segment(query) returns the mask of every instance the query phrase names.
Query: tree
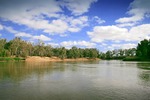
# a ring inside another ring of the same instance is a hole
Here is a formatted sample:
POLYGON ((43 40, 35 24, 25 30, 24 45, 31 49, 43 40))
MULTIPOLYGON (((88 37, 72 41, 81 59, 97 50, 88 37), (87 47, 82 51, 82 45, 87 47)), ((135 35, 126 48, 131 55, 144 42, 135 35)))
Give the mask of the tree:
POLYGON ((111 51, 107 51, 106 54, 106 59, 111 59, 112 57, 112 52, 111 51))
POLYGON ((6 56, 6 52, 7 52, 5 49, 6 39, 0 39, 0 56, 2 57, 6 56))
POLYGON ((63 48, 60 48, 59 55, 60 58, 62 59, 66 58, 66 51, 65 47, 61 47, 63 48))
POLYGON ((150 59, 150 40, 145 39, 139 42, 141 43, 138 43, 137 50, 136 51, 136 55, 141 58, 148 59, 150 59))

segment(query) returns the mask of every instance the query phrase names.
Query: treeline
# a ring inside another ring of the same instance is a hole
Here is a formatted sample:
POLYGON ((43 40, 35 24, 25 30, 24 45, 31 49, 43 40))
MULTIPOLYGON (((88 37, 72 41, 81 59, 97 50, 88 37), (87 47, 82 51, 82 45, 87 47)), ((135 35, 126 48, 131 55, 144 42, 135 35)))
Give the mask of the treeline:
POLYGON ((142 60, 150 60, 150 40, 145 39, 141 41, 140 40, 140 44, 139 42, 137 48, 136 52, 136 56, 140 58, 142 60))
POLYGON ((49 57, 55 56, 58 57, 62 59, 67 58, 84 58, 82 57, 89 58, 95 58, 99 57, 99 51, 97 49, 93 48, 86 48, 84 49, 75 47, 75 46, 70 49, 66 49, 65 47, 61 47, 53 48, 53 47, 49 45, 46 45, 41 41, 39 39, 38 43, 34 44, 31 43, 23 40, 20 38, 17 37, 12 40, 8 41, 5 39, 0 39, 0 57, 19 57, 36 56, 42 56, 40 57, 44 56, 49 57))
POLYGON ((150 40, 145 39, 141 41, 138 44, 136 48, 126 49, 122 49, 114 50, 110 51, 110 50, 105 53, 101 52, 100 52, 95 48, 88 48, 82 49, 84 48, 78 48, 74 46, 70 49, 66 49, 65 47, 59 47, 53 48, 53 47, 49 45, 45 45, 42 41, 39 40, 36 44, 33 44, 29 42, 25 41, 20 38, 17 37, 12 40, 8 41, 5 39, 0 39, 0 57, 20 57, 35 56, 39 56, 43 57, 43 56, 47 57, 51 57, 53 56, 58 57, 62 59, 67 58, 94 58, 109 59, 109 60, 113 59, 117 59, 134 60, 150 60, 150 40))
POLYGON ((141 41, 140 40, 140 44, 139 42, 136 48, 126 49, 120 49, 116 50, 108 51, 106 53, 102 53, 102 51, 99 55, 101 59, 109 59, 107 60, 116 59, 120 59, 126 61, 143 61, 147 60, 145 61, 150 61, 150 40, 145 39, 141 41))
POLYGON ((123 59, 127 57, 135 57, 136 55, 136 49, 134 48, 130 48, 132 49, 119 49, 110 51, 110 50, 105 53, 100 52, 102 53, 100 53, 100 58, 103 59, 111 60, 112 59, 123 59))

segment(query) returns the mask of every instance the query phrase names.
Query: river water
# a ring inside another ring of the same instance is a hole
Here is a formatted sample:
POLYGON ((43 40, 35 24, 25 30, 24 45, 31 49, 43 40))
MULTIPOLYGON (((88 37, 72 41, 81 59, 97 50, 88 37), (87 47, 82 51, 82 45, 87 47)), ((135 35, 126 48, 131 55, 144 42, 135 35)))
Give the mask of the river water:
POLYGON ((0 100, 150 100, 150 63, 146 62, 129 62, 117 61, 113 60, 109 61, 101 60, 103 61, 77 62, 47 62, 43 63, 11 62, 0 62, 0 100))

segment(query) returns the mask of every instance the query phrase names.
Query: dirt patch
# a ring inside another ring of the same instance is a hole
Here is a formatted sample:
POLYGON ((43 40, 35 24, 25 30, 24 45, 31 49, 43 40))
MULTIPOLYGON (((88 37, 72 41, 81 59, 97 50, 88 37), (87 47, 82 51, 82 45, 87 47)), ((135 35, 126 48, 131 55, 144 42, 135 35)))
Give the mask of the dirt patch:
POLYGON ((98 58, 94 59, 84 58, 70 59, 61 59, 57 57, 44 57, 34 56, 30 56, 28 57, 27 57, 25 61, 32 62, 44 62, 57 61, 83 61, 96 60, 100 60, 98 58))

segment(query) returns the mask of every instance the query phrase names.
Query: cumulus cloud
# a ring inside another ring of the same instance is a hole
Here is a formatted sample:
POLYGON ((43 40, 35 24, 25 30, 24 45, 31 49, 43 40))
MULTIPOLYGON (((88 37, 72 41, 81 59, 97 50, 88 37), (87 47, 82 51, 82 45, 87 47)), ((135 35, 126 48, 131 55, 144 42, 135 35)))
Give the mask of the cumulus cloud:
POLYGON ((128 34, 128 30, 125 28, 120 28, 116 26, 96 26, 94 27, 92 32, 87 32, 87 33, 91 39, 92 41, 97 42, 101 42, 107 40, 113 40, 111 41, 118 40, 122 40, 124 36, 124 39, 127 38, 126 35, 127 32, 128 34))
POLYGON ((57 47, 61 46, 57 43, 50 42, 46 44, 49 45, 53 47, 57 47))
POLYGON ((97 2, 97 0, 63 0, 63 5, 61 5, 67 7, 67 9, 71 11, 73 15, 81 15, 86 12, 88 12, 88 8, 89 9, 91 4, 95 2, 97 2))
POLYGON ((0 30, 3 30, 3 27, 0 23, 0 30))
POLYGON ((50 41, 52 39, 42 34, 38 36, 36 34, 35 36, 28 33, 22 32, 17 31, 15 30, 11 27, 6 27, 6 26, 3 28, 9 32, 14 34, 14 36, 19 37, 25 37, 29 38, 33 40, 39 39, 43 41, 50 41))
POLYGON ((110 50, 121 49, 125 49, 136 48, 137 44, 131 43, 126 43, 122 44, 112 44, 109 46, 106 47, 110 50))
POLYGON ((77 14, 80 15, 88 11, 88 10, 93 2, 96 2, 96 0, 79 0, 81 1, 73 0, 64 0, 60 1, 52 0, 28 0, 24 1, 16 0, 11 1, 5 0, 6 1, 1 1, 0 6, 0 17, 7 21, 13 21, 11 22, 16 23, 19 25, 24 25, 32 29, 38 30, 42 30, 44 33, 48 33, 51 35, 59 34, 63 36, 64 36, 65 33, 70 32, 79 32, 83 27, 88 26, 88 18, 87 16, 69 17, 62 14, 64 13, 63 8, 61 8, 62 5, 69 9, 73 14, 77 14))
POLYGON ((60 45, 65 47, 68 48, 69 48, 73 46, 85 47, 90 48, 96 46, 96 44, 91 42, 83 41, 64 41, 60 43, 60 45))
POLYGON ((122 27, 131 27, 136 25, 137 23, 138 22, 135 22, 131 23, 120 23, 115 26, 122 27))
MULTIPOLYGON (((149 4, 150 6, 150 0, 135 0, 130 4, 130 8, 131 8, 127 13, 129 16, 130 14, 130 17, 126 17, 120 18, 115 21, 117 23, 123 23, 121 24, 127 23, 131 23, 128 25, 130 25, 137 22, 142 20, 147 16, 150 14, 150 9, 149 11, 150 7, 149 4)), ((127 24, 126 25, 127 27, 127 24)))
POLYGON ((38 36, 33 36, 32 39, 38 39, 44 41, 48 41, 52 40, 48 37, 42 34, 38 36))
POLYGON ((99 24, 105 23, 105 20, 103 20, 97 16, 94 16, 93 19, 94 20, 99 24))
POLYGON ((91 41, 96 42, 112 41, 117 41, 115 40, 120 41, 139 41, 146 38, 150 38, 150 33, 149 28, 150 30, 150 24, 144 24, 142 25, 141 25, 133 27, 131 29, 116 27, 118 26, 96 26, 94 27, 92 32, 87 32, 87 33, 91 39, 91 41))

